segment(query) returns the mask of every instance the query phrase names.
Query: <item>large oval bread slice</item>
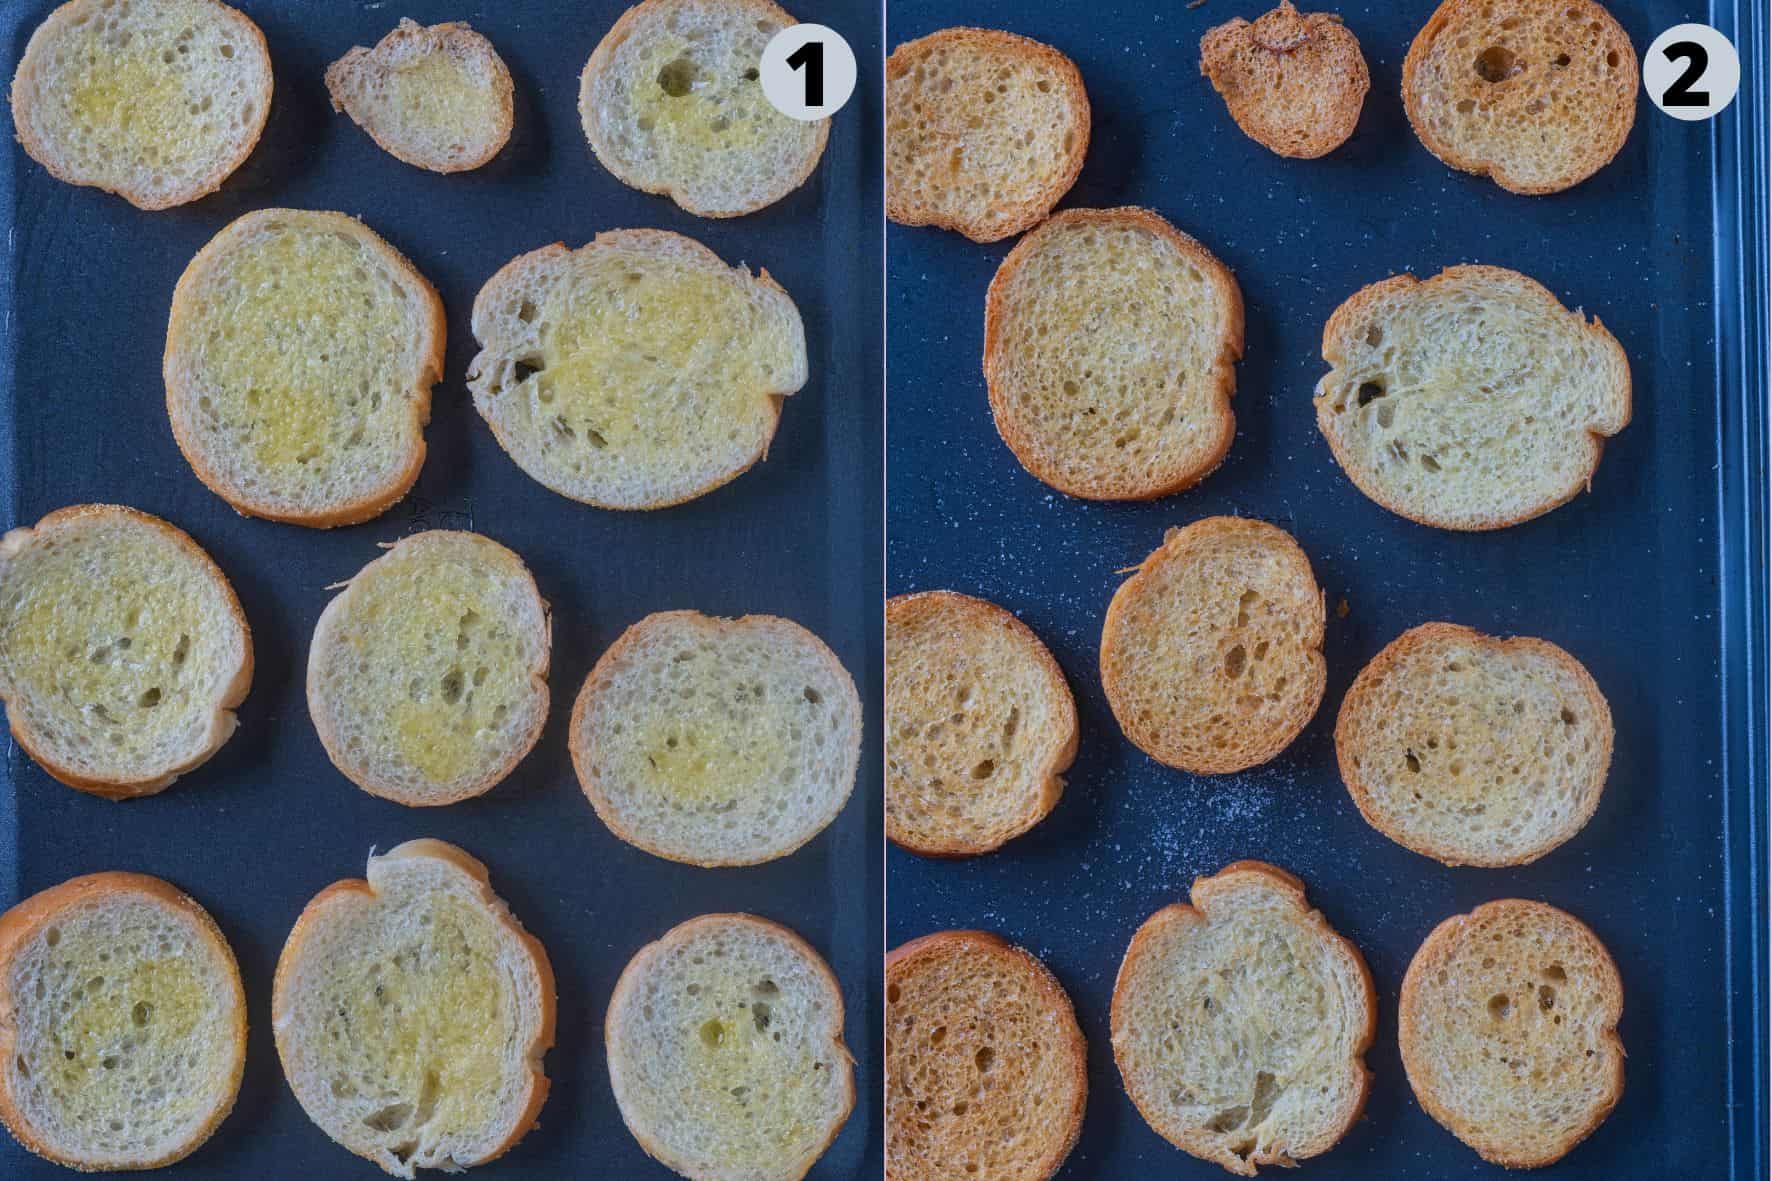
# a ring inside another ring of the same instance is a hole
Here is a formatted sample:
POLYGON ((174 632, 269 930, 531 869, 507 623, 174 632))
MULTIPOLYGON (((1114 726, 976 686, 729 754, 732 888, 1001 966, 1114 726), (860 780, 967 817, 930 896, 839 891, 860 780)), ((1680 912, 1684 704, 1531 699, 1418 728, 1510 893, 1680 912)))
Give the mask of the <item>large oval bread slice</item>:
POLYGON ((1206 248, 1148 209, 1130 208, 1062 211, 1025 236, 1007 256, 990 284, 986 306, 984 368, 996 429, 1024 468, 1042 481, 1070 495, 1097 500, 1147 500, 1188 488, 1219 466, 1236 431, 1230 403, 1244 340, 1243 302, 1235 278, 1206 248))
POLYGON ((541 1062, 555 1035, 555 983, 546 951, 492 891, 485 866, 460 849, 440 841, 420 838, 368 859, 367 878, 337 881, 307 903, 277 961, 272 1004, 274 1036, 285 1076, 306 1113, 331 1139, 392 1175, 411 1179, 421 1167, 455 1172, 499 1158, 534 1126, 549 1087, 541 1062))
POLYGON ((579 783, 600 817, 618 837, 654 855, 701 866, 749 865, 787 856, 820 832, 839 814, 853 789, 860 756, 861 708, 854 682, 832 651, 808 630, 773 615, 720 620, 691 610, 650 615, 628 629, 595 664, 574 705, 569 742, 579 783))
POLYGON ((925 855, 960 856, 989 852, 1033 827, 1056 806, 1079 741, 1075 702, 1056 661, 1034 633, 1011 613, 991 603, 947 590, 895 597, 887 603, 887 764, 886 829, 894 843, 925 855))
POLYGON ((729 482, 765 456, 779 420, 781 402, 806 384, 809 363, 799 309, 765 270, 754 276, 743 266, 728 267, 708 248, 680 234, 651 230, 606 231, 577 251, 556 243, 513 259, 487 282, 475 300, 472 325, 481 349, 467 372, 476 407, 504 448, 528 475, 563 496, 611 509, 654 509, 682 503, 729 482))
POLYGON ((1113 712, 1127 738, 1159 762, 1198 774, 1225 774, 1267 762, 1287 747, 1315 714, 1325 687, 1323 599, 1306 556, 1288 533, 1266 522, 1213 516, 1173 530, 1113 596, 1104 623, 1100 653, 1103 686, 1113 712))
POLYGON ((1078 68, 1066 55, 1046 44, 1000 30, 951 27, 896 47, 886 62, 886 201, 888 218, 905 225, 933 225, 958 231, 976 242, 993 242, 1018 234, 1041 221, 1073 185, 1082 167, 1090 137, 1090 106, 1078 68))
POLYGON ((799 1181, 833 1141, 855 1104, 853 1061, 843 1041, 844 1009, 839 983, 821 957, 799 936, 778 924, 746 914, 711 914, 688 920, 636 953, 620 975, 609 1005, 604 1028, 610 1081, 624 1122, 647 1154, 692 1181, 799 1181))
POLYGON ((886 1181, 932 1181, 938 1177, 969 1181, 1046 1181, 1060 1169, 1080 1135, 1087 1094, 1087 1048, 1067 993, 1040 960, 996 935, 977 931, 947 931, 915 939, 886 957, 886 1181))
POLYGON ((703 217, 731 217, 762 209, 800 187, 815 169, 828 139, 830 119, 799 121, 780 112, 767 100, 758 77, 763 50, 775 34, 798 21, 771 0, 644 0, 622 15, 594 50, 581 76, 579 108, 583 129, 598 160, 622 182, 643 191, 668 195, 683 209, 703 217))
POLYGON ((273 87, 272 67, 263 33, 245 14, 215 0, 70 0, 54 10, 32 34, 12 82, 11 101, 17 137, 27 153, 61 181, 115 192, 140 209, 157 210, 189 202, 214 191, 244 162, 257 143, 269 113, 273 87))
POLYGON ((242 1080, 247 1040, 246 1002, 235 957, 212 918, 195 902, 162 880, 135 873, 105 872, 72 879, 24 900, 0 917, 0 1119, 22 1145, 47 1159, 85 1172, 157 1168, 181 1160, 203 1144, 232 1110, 242 1080))
POLYGON ((185 533, 157 517, 118 505, 78 505, 52 512, 31 529, 13 530, 0 539, 0 687, 13 737, 50 775, 74 788, 116 799, 156 793, 210 758, 235 731, 236 709, 247 695, 254 665, 250 629, 231 584, 204 551, 185 533))
POLYGON ((1423 282, 1406 273, 1365 287, 1339 306, 1325 327, 1322 352, 1332 371, 1319 380, 1315 394, 1316 419, 1338 462, 1362 492, 1385 508, 1423 524, 1454 530, 1494 530, 1541 515, 1571 500, 1592 481, 1606 439, 1625 428, 1631 417, 1631 378, 1623 348, 1596 318, 1589 322, 1532 279, 1511 270, 1488 266, 1454 266, 1423 282))
POLYGON ((1262 1165, 1289 1166, 1334 1147, 1363 1110, 1371 1078, 1363 1059, 1376 1031, 1376 993, 1359 950, 1309 907, 1300 880, 1268 864, 1245 860, 1194 882, 1188 904, 1172 904, 1150 917, 1133 937, 1116 980, 1110 1012, 1114 1054, 1129 1096, 1152 1128, 1182 1150, 1240 1175, 1254 1176, 1262 1165))
POLYGON ((1369 85, 1368 69, 1357 38, 1333 13, 1302 14, 1287 0, 1252 22, 1239 17, 1211 29, 1200 39, 1201 70, 1224 100, 1235 122, 1244 133, 1280 156, 1305 159, 1319 158, 1343 144, 1355 130, 1369 85))
POLYGON ((531 575, 517 554, 487 538, 468 532, 430 531, 406 537, 352 578, 321 614, 310 649, 307 676, 309 712, 333 765, 365 791, 409 805, 445 805, 485 792, 508 776, 538 740, 549 709, 550 615, 531 575))
POLYGON ((1623 990, 1617 968, 1603 944, 1584 924, 1564 911, 1539 902, 1505 898, 1441 922, 1415 954, 1404 978, 1398 1014, 1398 1039, 1411 1088, 1429 1114, 1488 1161, 1511 1168, 1533 1168, 1556 1162, 1596 1129, 1616 1106, 1624 1086, 1624 1050, 1615 1028, 1622 1014, 1623 990))
POLYGON ((1450 865, 1506 866, 1530 863, 1573 836, 1592 817, 1603 789, 1614 743, 1609 706, 1589 673, 1573 656, 1548 641, 1527 637, 1497 639, 1450 623, 1429 623, 1404 632, 1361 670, 1344 698, 1336 724, 1336 749, 1342 777, 1366 821, 1398 843, 1450 865))
POLYGON ((174 290, 164 361, 168 409, 177 443, 199 478, 243 514, 316 527, 351 524, 375 517, 406 494, 423 465, 431 386, 441 377, 445 332, 442 304, 429 282, 366 225, 344 214, 267 208, 244 215, 219 232, 190 262, 174 290))

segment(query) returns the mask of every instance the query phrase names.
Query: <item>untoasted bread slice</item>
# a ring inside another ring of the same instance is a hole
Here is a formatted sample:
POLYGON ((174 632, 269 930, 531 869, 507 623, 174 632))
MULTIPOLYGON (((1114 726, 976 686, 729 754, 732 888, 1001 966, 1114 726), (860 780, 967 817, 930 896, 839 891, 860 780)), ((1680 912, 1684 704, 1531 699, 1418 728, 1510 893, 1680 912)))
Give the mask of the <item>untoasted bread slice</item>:
POLYGON ((507 67, 489 41, 462 21, 422 27, 406 17, 372 49, 357 46, 327 68, 325 81, 334 110, 346 113, 386 151, 407 164, 442 173, 472 170, 491 160, 507 143, 513 126, 513 83, 507 67))
POLYGON ((445 334, 443 309, 434 288, 396 251, 360 221, 339 213, 269 208, 244 215, 219 232, 189 263, 174 292, 163 366, 168 410, 176 440, 200 480, 243 514, 316 527, 350 524, 376 517, 408 492, 423 463, 431 387, 441 376, 445 334))
POLYGON ((989 287, 986 306, 984 369, 996 428, 1024 469, 1066 494, 1096 500, 1146 500, 1188 488, 1219 466, 1236 432, 1230 401, 1244 341, 1243 302, 1235 278, 1206 248, 1148 209, 1064 210, 1024 237, 1002 263, 989 287))
POLYGON ((25 1148, 59 1164, 86 1171, 152 1169, 182 1160, 205 1142, 232 1110, 242 1080, 247 1038, 246 1002, 235 957, 213 920, 197 903, 161 879, 133 873, 105 872, 72 879, 20 902, 0 917, 0 1120, 25 1148))
POLYGON ((1533 518, 1566 503, 1587 487, 1599 463, 1604 440, 1625 428, 1631 417, 1631 378, 1624 350, 1598 320, 1566 310, 1545 287, 1518 272, 1491 266, 1454 266, 1423 282, 1402 274, 1361 289, 1336 309, 1324 330, 1323 357, 1333 368, 1316 385, 1317 422, 1341 467, 1368 498, 1418 523, 1454 530, 1494 530, 1533 518))
POLYGON ((1358 41, 1336 15, 1323 13, 1301 14, 1288 0, 1251 23, 1240 17, 1209 30, 1200 41, 1201 70, 1224 100, 1242 132, 1280 156, 1305 159, 1322 157, 1346 141, 1355 129, 1369 85, 1368 69, 1358 41))
POLYGON ((1087 1094, 1087 1048, 1067 993, 1040 960, 996 935, 977 931, 947 931, 912 940, 886 956, 886 1181, 1046 1181, 1061 1167, 1080 1135, 1087 1094))
POLYGON ((15 529, 0 539, 0 688, 12 734, 24 751, 57 780, 81 790, 115 799, 153 794, 209 759, 236 730, 235 709, 247 695, 253 669, 251 632, 231 584, 204 551, 184 532, 156 517, 120 505, 76 505, 53 512, 29 529, 15 529))
POLYGON ((368 859, 367 879, 341 880, 318 893, 303 910, 280 955, 274 981, 273 1028, 284 1075, 309 1118, 338 1143, 392 1175, 411 1179, 421 1167, 457 1171, 500 1157, 534 1126, 549 1087, 541 1062, 555 1035, 555 983, 547 954, 491 889, 486 867, 460 849, 440 841, 420 838, 368 859))
POLYGON ((53 11, 32 34, 12 82, 11 101, 17 135, 26 152, 61 181, 111 191, 141 209, 157 210, 193 201, 215 190, 245 161, 257 143, 269 113, 273 86, 272 68, 263 34, 246 15, 215 0, 70 0, 53 11))
POLYGON ((1584 924, 1565 912, 1540 902, 1504 898, 1442 922, 1415 953, 1402 984, 1397 1034, 1410 1086, 1426 1111, 1488 1161, 1511 1168, 1535 1168, 1559 1160, 1597 1128, 1616 1106, 1624 1086, 1624 1049, 1616 1031, 1623 1007, 1623 983, 1607 950, 1584 924))
POLYGON ((711 914, 688 920, 639 950, 623 971, 610 1001, 604 1029, 610 1081, 624 1122, 648 1155, 693 1181, 797 1181, 811 1169, 846 1121, 855 1101, 852 1059, 843 1041, 844 1007, 838 982, 820 956, 799 936, 774 922, 744 914, 711 914))
POLYGON ((997 605, 947 590, 895 597, 887 603, 887 836, 899 845, 928 856, 963 856, 988 852, 1032 828, 1052 810, 1064 790, 1063 774, 1075 757, 1079 737, 1075 702, 1058 664, 1029 627, 997 605))
POLYGON ((1288 1166, 1331 1149, 1361 1115, 1371 1080, 1363 1059, 1376 1031, 1376 993, 1359 950, 1308 906, 1301 881, 1269 864, 1242 860, 1192 884, 1190 905, 1172 904, 1150 917, 1132 939, 1117 976, 1110 1010, 1114 1055, 1130 1098, 1153 1129, 1180 1149, 1240 1175, 1255 1176, 1260 1165, 1288 1166))
POLYGON ((1159 762, 1198 774, 1227 774, 1269 761, 1286 748, 1315 714, 1325 687, 1323 598, 1307 558, 1289 534, 1266 522, 1214 516, 1168 532, 1164 542, 1115 593, 1104 623, 1100 653, 1103 687, 1125 736, 1159 762))
POLYGON ((934 225, 959 232, 976 242, 992 242, 1018 234, 1041 221, 1070 189, 1081 171, 1090 136, 1090 105, 1076 64, 1051 46, 1004 31, 952 27, 898 46, 886 61, 886 201, 888 218, 903 225, 934 225))

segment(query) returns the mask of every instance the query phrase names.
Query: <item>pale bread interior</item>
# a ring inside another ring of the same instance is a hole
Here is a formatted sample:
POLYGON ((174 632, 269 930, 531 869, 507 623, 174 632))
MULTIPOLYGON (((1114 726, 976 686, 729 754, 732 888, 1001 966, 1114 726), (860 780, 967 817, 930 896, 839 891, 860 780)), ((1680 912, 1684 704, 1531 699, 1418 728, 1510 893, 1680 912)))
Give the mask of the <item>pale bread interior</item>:
POLYGON ((513 118, 513 87, 509 72, 489 41, 463 23, 423 27, 404 17, 397 27, 372 49, 356 47, 328 68, 325 78, 334 108, 345 112, 389 152, 406 162, 443 173, 475 168, 496 154, 510 137, 513 118))

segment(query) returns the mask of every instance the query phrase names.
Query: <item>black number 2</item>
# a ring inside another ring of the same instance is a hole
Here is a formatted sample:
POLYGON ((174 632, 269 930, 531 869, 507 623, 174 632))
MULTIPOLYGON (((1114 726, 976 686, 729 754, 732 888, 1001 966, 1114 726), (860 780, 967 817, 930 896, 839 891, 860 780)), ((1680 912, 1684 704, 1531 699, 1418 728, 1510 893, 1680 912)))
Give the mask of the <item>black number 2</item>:
POLYGON ((805 69, 805 105, 811 109, 823 106, 824 80, 824 44, 817 40, 809 40, 786 59, 787 65, 795 70, 805 69))
POLYGON ((1691 89, 1708 68, 1708 54, 1702 45, 1692 41, 1680 41, 1666 47, 1661 52, 1670 61, 1686 61, 1686 68, 1662 96, 1663 106, 1704 108, 1710 104, 1709 91, 1691 89))

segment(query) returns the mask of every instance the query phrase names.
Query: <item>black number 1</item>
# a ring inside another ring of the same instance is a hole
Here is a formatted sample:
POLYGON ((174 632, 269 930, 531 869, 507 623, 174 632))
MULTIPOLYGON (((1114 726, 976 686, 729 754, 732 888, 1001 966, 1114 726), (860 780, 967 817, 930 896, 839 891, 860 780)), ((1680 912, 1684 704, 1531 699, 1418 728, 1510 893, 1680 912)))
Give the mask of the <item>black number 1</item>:
POLYGON ((1662 100, 1664 106, 1704 108, 1710 104, 1709 91, 1693 90, 1692 86, 1702 77, 1708 65, 1708 56, 1703 46, 1695 42, 1681 41, 1666 47, 1661 51, 1669 61, 1686 61, 1687 67, 1665 92, 1662 100))
POLYGON ((810 108, 822 107, 823 103, 823 64, 824 47, 821 41, 812 40, 805 43, 786 59, 787 65, 795 70, 805 69, 805 105, 810 108))

